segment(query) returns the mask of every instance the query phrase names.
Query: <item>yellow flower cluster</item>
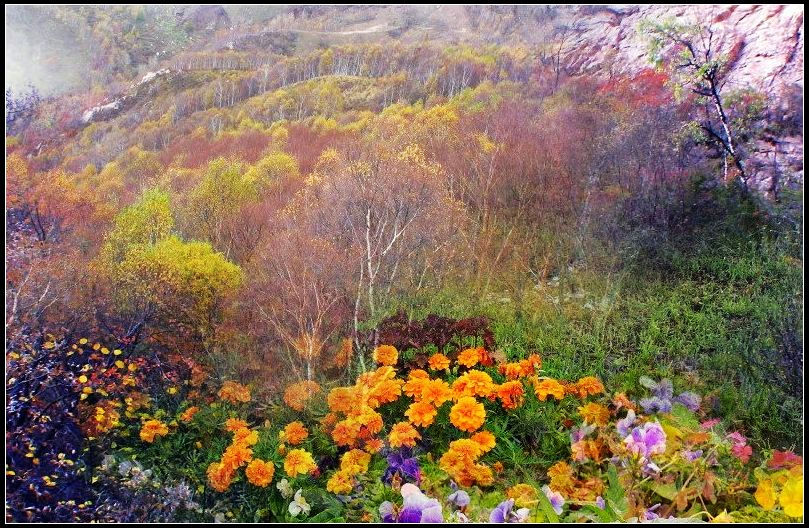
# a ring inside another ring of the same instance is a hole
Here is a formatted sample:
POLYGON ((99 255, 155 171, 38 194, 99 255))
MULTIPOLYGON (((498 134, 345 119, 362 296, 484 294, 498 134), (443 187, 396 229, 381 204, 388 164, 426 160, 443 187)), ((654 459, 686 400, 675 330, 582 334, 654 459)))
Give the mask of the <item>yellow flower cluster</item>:
POLYGON ((288 452, 284 461, 284 468, 287 475, 294 478, 298 475, 302 475, 309 474, 318 469, 317 466, 313 459, 312 455, 308 451, 301 449, 293 449, 288 452))
POLYGON ((506 491, 506 497, 514 499, 516 507, 530 507, 535 506, 538 502, 538 490, 534 487, 525 483, 520 483, 513 486, 506 491))
POLYGON ((803 471, 799 464, 789 470, 781 471, 767 478, 760 480, 754 496, 759 505, 766 511, 772 510, 779 504, 786 515, 797 518, 803 516, 803 471))
POLYGON ((371 454, 358 449, 352 449, 344 454, 341 460, 341 466, 339 470, 334 473, 327 483, 327 491, 340 495, 344 495, 348 494, 352 491, 354 484, 354 475, 363 474, 367 472, 371 459, 371 454))

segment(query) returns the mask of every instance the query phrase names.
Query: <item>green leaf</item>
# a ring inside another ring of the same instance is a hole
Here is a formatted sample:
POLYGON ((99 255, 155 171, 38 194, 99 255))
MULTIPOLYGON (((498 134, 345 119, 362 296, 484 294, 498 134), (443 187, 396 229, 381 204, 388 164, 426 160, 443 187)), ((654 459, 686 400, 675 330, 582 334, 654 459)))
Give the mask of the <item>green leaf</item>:
POLYGON ((652 490, 659 495, 664 498, 668 500, 673 501, 678 491, 676 486, 672 483, 667 484, 661 483, 657 483, 652 486, 652 490))

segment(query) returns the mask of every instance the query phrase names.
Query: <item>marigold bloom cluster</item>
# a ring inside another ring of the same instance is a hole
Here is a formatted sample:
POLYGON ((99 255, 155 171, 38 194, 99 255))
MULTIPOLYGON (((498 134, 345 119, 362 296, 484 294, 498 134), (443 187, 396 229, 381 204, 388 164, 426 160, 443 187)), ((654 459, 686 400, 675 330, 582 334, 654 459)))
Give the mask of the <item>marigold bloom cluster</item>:
POLYGON ((210 464, 207 470, 208 479, 211 487, 220 492, 226 491, 229 487, 239 468, 243 466, 248 466, 246 473, 249 482, 262 487, 266 486, 271 480, 274 472, 274 468, 271 462, 257 461, 263 464, 254 464, 252 446, 258 443, 258 433, 250 429, 244 420, 237 418, 229 418, 225 423, 225 429, 234 434, 231 443, 226 449, 220 461, 210 464))
POLYGON ((450 411, 450 421, 454 426, 463 431, 472 432, 480 428, 485 421, 486 413, 483 405, 470 396, 465 396, 460 398, 450 411))
POLYGON ((398 360, 398 351, 393 345, 381 345, 375 348, 372 355, 375 362, 381 365, 388 366, 392 366, 396 364, 398 360))
POLYGON ((521 406, 524 401, 524 388, 522 382, 518 380, 514 380, 512 381, 508 381, 497 387, 496 394, 501 401, 503 408, 507 410, 512 410, 521 406))
POLYGON ((312 454, 305 450, 301 449, 293 449, 288 452, 284 461, 284 468, 287 475, 294 478, 298 475, 308 474, 316 470, 317 466, 313 459, 312 454))
POLYGON ((389 436, 389 443, 392 448, 407 447, 411 447, 415 446, 417 440, 421 439, 421 436, 415 428, 408 422, 401 422, 394 425, 391 429, 389 436))
POLYGON ((248 465, 245 471, 245 475, 250 483, 259 487, 265 487, 270 484, 274 475, 275 469, 274 465, 270 462, 265 461, 258 459, 253 459, 248 465))
POLYGON ((476 484, 480 486, 487 486, 493 484, 494 476, 491 468, 476 461, 487 451, 480 442, 470 439, 460 439, 450 443, 449 449, 441 458, 439 462, 441 469, 448 473, 458 483, 463 486, 470 486, 476 484))
POLYGON ((300 445, 309 435, 308 431, 302 422, 296 421, 288 424, 279 434, 279 440, 293 445, 300 445))
POLYGON ((142 441, 152 443, 156 436, 164 436, 168 434, 168 427, 159 420, 152 419, 147 421, 143 424, 139 435, 142 441))
POLYGON ((436 353, 429 358, 428 363, 430 370, 437 370, 435 371, 443 370, 448 371, 450 367, 451 362, 449 358, 445 355, 440 353, 436 353))
POLYGON ((555 379, 546 378, 539 381, 535 381, 535 394, 540 401, 545 401, 550 396, 558 400, 562 400, 565 396, 566 393, 565 386, 555 379))
POLYGON ((221 399, 234 404, 241 403, 245 403, 250 401, 251 397, 249 388, 241 384, 231 381, 225 381, 218 394, 221 399))

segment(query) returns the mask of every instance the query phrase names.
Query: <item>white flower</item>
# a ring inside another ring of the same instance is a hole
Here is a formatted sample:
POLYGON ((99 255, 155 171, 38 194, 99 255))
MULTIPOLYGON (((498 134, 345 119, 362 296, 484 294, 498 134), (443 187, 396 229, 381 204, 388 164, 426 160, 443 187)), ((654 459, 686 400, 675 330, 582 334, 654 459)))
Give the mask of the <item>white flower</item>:
POLYGON ((289 512, 293 517, 297 517, 301 512, 305 516, 309 514, 311 507, 303 496, 302 493, 302 489, 299 489, 295 494, 294 499, 289 506, 289 512))
POLYGON ((287 479, 285 478, 276 484, 277 489, 281 492, 283 498, 287 499, 293 495, 293 491, 287 479))

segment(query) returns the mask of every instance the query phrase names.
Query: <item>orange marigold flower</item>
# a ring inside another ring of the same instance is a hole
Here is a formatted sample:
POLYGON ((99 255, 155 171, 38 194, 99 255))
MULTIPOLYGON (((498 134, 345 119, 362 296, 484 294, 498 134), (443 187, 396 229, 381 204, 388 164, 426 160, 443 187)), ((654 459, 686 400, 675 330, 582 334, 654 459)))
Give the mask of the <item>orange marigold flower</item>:
POLYGON ((328 431, 336 424, 338 420, 338 416, 333 412, 328 413, 322 418, 319 421, 323 428, 328 431))
POLYGON ((582 377, 576 384, 576 387, 579 397, 583 398, 592 395, 600 394, 604 392, 604 386, 598 379, 592 376, 582 377))
POLYGON ((574 485, 573 471, 570 465, 563 461, 559 461, 548 469, 547 473, 550 480, 550 487, 553 489, 563 493, 572 489, 574 485))
POLYGON ((468 348, 461 351, 458 355, 457 360, 458 364, 462 365, 468 368, 470 368, 476 365, 480 362, 480 354, 478 348, 468 348))
POLYGON ((330 391, 327 398, 329 409, 334 412, 340 412, 347 413, 351 411, 354 406, 355 398, 355 389, 352 387, 336 387, 330 391))
POLYGON ((371 454, 358 449, 352 449, 344 454, 341 459, 341 471, 343 471, 350 475, 354 475, 367 472, 371 459, 371 454))
POLYGON ((350 419, 346 419, 337 423, 332 431, 332 438, 338 446, 354 447, 360 430, 361 425, 354 420, 350 419))
POLYGON ((474 397, 466 396, 460 398, 456 404, 452 408, 450 414, 450 420, 453 425, 462 431, 473 432, 481 427, 485 421, 486 414, 484 406, 476 401, 474 397))
POLYGON ((225 381, 222 387, 218 393, 219 398, 234 404, 241 403, 245 403, 250 401, 251 397, 249 388, 241 384, 231 381, 225 381))
POLYGON ((414 369, 409 372, 408 376, 408 380, 417 379, 429 379, 429 374, 425 370, 421 369, 414 369))
POLYGON ((334 473, 331 478, 327 481, 326 490, 337 495, 349 495, 353 489, 353 476, 351 473, 341 470, 334 473))
POLYGON ((369 407, 365 407, 359 415, 354 418, 357 423, 360 424, 368 435, 367 437, 372 436, 380 432, 384 425, 383 419, 381 415, 369 407))
POLYGON ((309 474, 318 468, 314 461, 311 454, 307 451, 302 449, 293 449, 288 452, 284 461, 284 468, 287 475, 291 477, 295 477, 300 474, 309 474))
POLYGON ((502 462, 498 461, 496 461, 492 466, 492 467, 497 474, 499 474, 503 473, 504 469, 502 462))
POLYGON ((496 444, 496 440, 494 436, 491 432, 487 431, 481 431, 476 433, 471 436, 471 440, 479 444, 484 454, 494 448, 496 444))
POLYGON ((450 359, 445 355, 440 353, 436 353, 431 356, 428 361, 429 368, 432 370, 449 370, 450 366, 450 359))
POLYGON ((275 468, 272 462, 268 462, 258 459, 256 459, 249 463, 245 471, 246 479, 252 484, 261 487, 265 487, 270 484, 274 475, 275 468))
POLYGON ((483 448, 480 443, 479 443, 473 439, 463 438, 451 442, 449 446, 449 450, 457 454, 469 463, 476 461, 484 452, 483 448))
POLYGON ((522 405, 524 398, 524 389, 521 381, 517 380, 513 380, 504 383, 497 388, 497 397, 501 400, 503 408, 509 410, 515 409, 522 405))
POLYGON ((490 467, 484 464, 474 464, 470 471, 471 476, 475 481, 478 486, 484 487, 492 485, 494 482, 494 476, 490 467))
POLYGON ((478 370, 470 370, 454 381, 452 387, 453 392, 456 399, 465 396, 472 396, 487 397, 494 394, 496 388, 490 376, 485 372, 478 370))
POLYGON ((235 431, 234 432, 233 444, 241 444, 245 446, 250 446, 255 445, 258 441, 258 433, 247 428, 243 428, 235 431))
POLYGON ((428 427, 433 423, 438 411, 430 404, 424 401, 420 402, 413 402, 405 413, 412 424, 421 427, 428 427))
POLYGON ((216 491, 223 492, 227 490, 232 480, 234 473, 232 469, 219 462, 215 462, 210 464, 206 472, 211 485, 216 491))
POLYGON ((372 454, 377 453, 385 446, 382 440, 377 438, 370 438, 365 441, 364 450, 367 452, 372 454))
POLYGON ((320 385, 313 381, 306 380, 288 385, 283 397, 285 403, 292 409, 300 412, 304 410, 309 400, 321 391, 320 385))
POLYGON ((571 445, 571 458, 577 462, 582 462, 591 459, 597 463, 600 463, 606 450, 606 447, 602 441, 598 439, 584 439, 571 445))
POLYGON ((637 411, 637 405, 628 398, 625 393, 618 393, 614 395, 612 403, 618 409, 624 408, 629 410, 629 409, 637 411))
POLYGON ((303 442, 307 438, 309 434, 302 422, 296 421, 288 424, 283 431, 279 432, 279 439, 283 442, 287 442, 292 445, 297 445, 303 442))
POLYGON ((369 394, 369 404, 373 407, 378 407, 379 405, 392 402, 398 399, 402 393, 402 386, 404 381, 400 379, 387 379, 379 382, 372 388, 369 394))
POLYGON ((524 375, 523 367, 521 363, 507 363, 499 365, 498 370, 503 375, 509 380, 515 380, 519 378, 524 375))
POLYGON ((192 406, 183 412, 180 417, 181 420, 186 423, 191 422, 195 414, 200 410, 198 406, 192 406))
POLYGON ((168 434, 168 427, 163 423, 158 420, 151 419, 147 421, 143 424, 139 434, 142 441, 150 443, 154 441, 155 436, 164 436, 168 434))
POLYGON ((225 423, 225 429, 230 432, 234 432, 243 429, 248 428, 247 422, 241 419, 237 418, 228 418, 225 423))
POLYGON ((606 425, 609 419, 610 414, 608 408, 602 405, 592 402, 578 408, 579 413, 587 423, 602 426, 606 425))
POLYGON ((565 387, 555 379, 546 378, 535 384, 535 394, 540 401, 545 401, 550 396, 551 396, 558 400, 562 400, 565 395, 565 387))
POLYGON ((393 345, 380 345, 373 350, 373 358, 375 362, 381 365, 392 366, 396 364, 398 360, 398 351, 393 345))
POLYGON ((432 404, 437 408, 452 398, 452 390, 446 381, 438 379, 434 379, 432 380, 427 380, 424 384, 422 388, 420 401, 432 404))
POLYGON ((411 447, 415 446, 417 440, 421 439, 421 436, 415 428, 408 422, 400 422, 393 425, 389 435, 389 443, 392 448, 398 448, 404 446, 411 447))
POLYGON ((541 367, 542 362, 540 356, 536 354, 532 354, 527 358, 521 360, 520 363, 523 372, 523 376, 530 376, 535 374, 541 367))
POLYGON ((224 451, 222 458, 222 464, 235 471, 235 470, 251 461, 253 453, 251 449, 247 445, 238 443, 236 444, 232 444, 224 451))

